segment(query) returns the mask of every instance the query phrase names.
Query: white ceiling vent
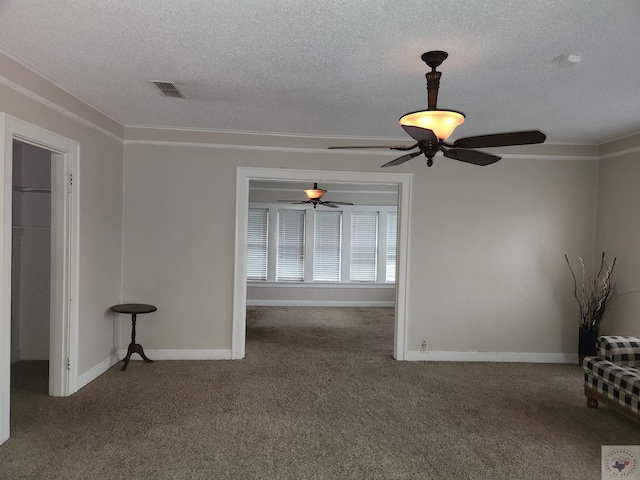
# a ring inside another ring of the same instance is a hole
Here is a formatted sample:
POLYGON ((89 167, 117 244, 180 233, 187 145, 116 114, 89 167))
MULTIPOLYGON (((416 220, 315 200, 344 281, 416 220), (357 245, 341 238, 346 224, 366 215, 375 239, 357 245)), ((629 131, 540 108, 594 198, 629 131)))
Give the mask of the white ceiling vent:
POLYGON ((167 97, 185 98, 183 94, 179 91, 175 84, 171 82, 157 81, 152 81, 152 83, 156 85, 163 95, 167 97))

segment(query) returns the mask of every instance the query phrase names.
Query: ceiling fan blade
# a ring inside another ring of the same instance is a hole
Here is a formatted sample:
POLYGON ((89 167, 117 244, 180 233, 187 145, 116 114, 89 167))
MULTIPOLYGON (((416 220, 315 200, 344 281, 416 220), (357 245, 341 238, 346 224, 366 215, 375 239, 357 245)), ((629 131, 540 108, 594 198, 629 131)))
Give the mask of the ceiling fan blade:
POLYGON ((453 144, 454 147, 467 148, 481 148, 496 147, 516 145, 524 145, 542 143, 546 140, 546 135, 542 132, 538 130, 532 130, 528 131, 520 131, 467 137, 456 140, 453 144))
POLYGON ((411 150, 417 147, 419 145, 417 144, 410 146, 399 145, 395 145, 365 146, 329 146, 328 149, 387 149, 404 151, 411 150))
POLYGON ((353 203, 345 202, 340 202, 333 201, 329 202, 329 203, 337 205, 354 205, 353 203))
POLYGON ((333 204, 333 203, 322 201, 318 203, 319 204, 326 207, 335 208, 339 208, 338 205, 333 204))
POLYGON ((413 126, 408 126, 402 125, 402 127, 406 132, 410 136, 420 143, 424 143, 424 142, 433 144, 434 146, 438 144, 439 140, 432 130, 413 126))
POLYGON ((396 166, 401 164, 419 155, 423 152, 419 151, 418 152, 414 152, 404 155, 393 160, 383 165, 382 164, 382 168, 387 167, 396 166))
POLYGON ((278 200, 276 201, 281 203, 298 204, 302 204, 311 203, 309 200, 305 201, 291 200, 278 200))
POLYGON ((442 149, 444 156, 449 158, 481 166, 489 165, 499 161, 502 157, 497 156, 474 150, 458 149, 452 149, 446 150, 442 149))

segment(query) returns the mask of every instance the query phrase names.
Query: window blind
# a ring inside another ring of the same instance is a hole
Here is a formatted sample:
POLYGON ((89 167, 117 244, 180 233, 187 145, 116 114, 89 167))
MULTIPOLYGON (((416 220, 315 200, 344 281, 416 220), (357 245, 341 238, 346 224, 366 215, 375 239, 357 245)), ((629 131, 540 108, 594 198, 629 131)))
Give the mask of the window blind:
POLYGON ((304 235, 305 211, 301 210, 278 210, 278 246, 276 280, 279 281, 304 281, 304 235))
POLYGON ((342 212, 315 212, 313 276, 313 281, 340 282, 341 243, 341 224, 342 212))
POLYGON ((386 231, 387 238, 386 267, 386 282, 391 283, 395 282, 396 272, 397 227, 397 212, 388 212, 387 217, 387 233, 386 231))
POLYGON ((354 281, 369 282, 376 282, 376 273, 378 217, 378 212, 353 212, 351 216, 351 247, 350 270, 350 280, 354 281))
POLYGON ((247 258, 247 280, 266 280, 267 276, 267 254, 268 250, 267 237, 268 213, 268 209, 250 208, 248 216, 247 258))

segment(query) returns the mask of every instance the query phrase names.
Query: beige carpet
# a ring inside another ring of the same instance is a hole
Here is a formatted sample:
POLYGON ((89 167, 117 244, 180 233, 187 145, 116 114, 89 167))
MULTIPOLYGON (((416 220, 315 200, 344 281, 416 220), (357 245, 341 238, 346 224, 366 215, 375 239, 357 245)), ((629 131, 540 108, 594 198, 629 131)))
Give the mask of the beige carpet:
POLYGON ((640 444, 640 427, 608 408, 588 409, 582 391, 582 373, 578 365, 395 362, 391 357, 393 338, 393 309, 335 308, 318 309, 263 307, 248 310, 247 357, 241 361, 183 361, 131 362, 125 373, 116 366, 69 399, 46 397, 46 363, 21 361, 13 367, 11 439, 0 448, 0 479, 7 479, 428 479, 570 479, 581 480, 600 479, 600 447, 604 444, 640 444))

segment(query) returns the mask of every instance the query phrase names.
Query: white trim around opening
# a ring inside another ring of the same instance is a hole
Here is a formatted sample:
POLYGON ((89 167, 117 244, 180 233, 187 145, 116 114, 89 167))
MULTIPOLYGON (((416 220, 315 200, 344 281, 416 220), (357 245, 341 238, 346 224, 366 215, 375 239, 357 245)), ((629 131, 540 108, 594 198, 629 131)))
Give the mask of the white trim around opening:
POLYGON ((240 359, 245 357, 246 331, 247 283, 246 274, 247 232, 249 201, 249 185, 251 180, 280 180, 314 182, 315 181, 370 184, 389 184, 398 186, 398 220, 395 319, 394 358, 398 360, 406 360, 407 348, 406 330, 407 320, 406 297, 408 289, 408 268, 410 201, 412 175, 403 173, 350 172, 346 171, 324 171, 238 167, 236 177, 236 219, 235 242, 234 294, 233 315, 232 344, 232 359, 240 359))
POLYGON ((49 394, 53 396, 67 396, 77 391, 78 353, 78 269, 79 222, 78 218, 79 196, 79 143, 6 114, 0 112, 0 184, 4 190, 0 198, 0 210, 2 217, 0 224, 0 424, 0 443, 6 441, 10 434, 10 377, 11 325, 12 197, 13 143, 16 140, 36 146, 52 152, 52 210, 51 289, 49 394))

